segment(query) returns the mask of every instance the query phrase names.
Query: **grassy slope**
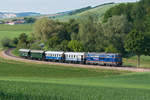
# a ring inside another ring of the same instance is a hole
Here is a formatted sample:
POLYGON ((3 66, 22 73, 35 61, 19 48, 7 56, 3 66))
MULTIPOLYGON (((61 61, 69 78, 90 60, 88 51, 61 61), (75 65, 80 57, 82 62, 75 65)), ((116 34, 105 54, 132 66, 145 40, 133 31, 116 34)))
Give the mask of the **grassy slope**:
POLYGON ((42 65, 23 63, 14 61, 10 61, 2 59, 0 59, 0 98, 4 98, 4 97, 8 98, 6 100, 11 98, 15 98, 15 100, 27 100, 27 98, 31 98, 31 100, 39 100, 43 99, 54 100, 97 100, 132 100, 149 100, 150 96, 149 91, 150 93, 150 84, 149 86, 150 78, 150 73, 136 73, 124 72, 108 70, 98 69, 89 69, 77 68, 61 66, 42 65))
MULTIPOLYGON (((18 35, 22 33, 27 33, 28 34, 32 32, 32 29, 33 25, 29 24, 24 24, 20 25, 0 25, 0 42, 1 40, 2 39, 6 37, 9 38, 13 39, 12 38, 20 36, 18 35)), ((1 43, 0 46, 1 48, 1 43)))
POLYGON ((99 16, 99 18, 103 18, 102 17, 107 10, 112 7, 116 5, 114 4, 109 4, 111 5, 106 5, 102 6, 92 9, 85 11, 84 12, 73 15, 69 15, 63 16, 56 18, 57 19, 60 21, 68 21, 70 19, 75 18, 79 18, 83 17, 87 15, 95 15, 95 14, 99 16))

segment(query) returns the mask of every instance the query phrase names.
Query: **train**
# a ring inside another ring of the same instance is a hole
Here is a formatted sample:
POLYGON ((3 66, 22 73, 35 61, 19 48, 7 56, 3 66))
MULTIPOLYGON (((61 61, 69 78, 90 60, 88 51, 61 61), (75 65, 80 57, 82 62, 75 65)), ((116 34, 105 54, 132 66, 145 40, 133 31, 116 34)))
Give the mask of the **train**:
POLYGON ((33 60, 39 60, 52 62, 69 63, 85 64, 94 65, 112 66, 122 66, 123 62, 122 63, 122 58, 121 54, 117 53, 100 53, 84 52, 72 52, 56 51, 49 51, 37 50, 23 49, 19 49, 19 53, 20 57, 33 60))

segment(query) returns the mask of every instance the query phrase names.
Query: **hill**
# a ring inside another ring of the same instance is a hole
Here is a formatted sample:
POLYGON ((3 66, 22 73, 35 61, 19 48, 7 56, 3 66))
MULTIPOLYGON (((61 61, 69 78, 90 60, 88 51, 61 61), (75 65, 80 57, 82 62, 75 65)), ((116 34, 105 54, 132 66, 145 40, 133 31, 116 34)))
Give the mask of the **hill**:
POLYGON ((0 12, 0 19, 11 18, 21 17, 34 16, 39 16, 40 14, 41 13, 31 12, 27 12, 15 13, 11 12, 13 13, 9 12, 0 12))
POLYGON ((59 16, 55 16, 49 17, 60 21, 66 21, 70 19, 74 19, 73 18, 75 19, 83 17, 89 15, 95 15, 101 18, 102 18, 102 17, 107 10, 116 5, 117 4, 111 3, 107 3, 109 4, 105 4, 93 7, 90 6, 85 8, 79 9, 73 12, 70 12, 70 13, 59 16))

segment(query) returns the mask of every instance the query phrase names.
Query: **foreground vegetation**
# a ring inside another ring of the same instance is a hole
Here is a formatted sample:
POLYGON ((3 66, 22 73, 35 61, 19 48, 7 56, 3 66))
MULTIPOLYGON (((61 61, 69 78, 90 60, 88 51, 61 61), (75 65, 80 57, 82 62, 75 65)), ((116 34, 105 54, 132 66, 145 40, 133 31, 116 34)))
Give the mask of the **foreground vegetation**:
POLYGON ((0 93, 0 99, 3 100, 42 100, 96 100, 113 100, 111 99, 120 100, 149 100, 150 96, 149 92, 150 92, 149 84, 150 80, 150 74, 149 72, 145 73, 133 73, 125 71, 106 70, 102 69, 89 69, 69 67, 52 65, 44 65, 24 63, 15 61, 3 60, 5 59, 0 58, 0 93))

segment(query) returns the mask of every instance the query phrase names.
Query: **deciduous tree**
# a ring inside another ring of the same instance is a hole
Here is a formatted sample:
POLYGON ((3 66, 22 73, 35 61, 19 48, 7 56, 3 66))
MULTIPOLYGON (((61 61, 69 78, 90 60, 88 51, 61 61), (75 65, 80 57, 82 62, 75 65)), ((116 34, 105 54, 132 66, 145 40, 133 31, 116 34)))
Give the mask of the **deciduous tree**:
POLYGON ((150 41, 148 36, 147 38, 145 35, 145 34, 136 30, 132 30, 127 36, 126 38, 125 45, 125 49, 130 52, 132 52, 137 55, 137 67, 140 67, 140 56, 143 55, 150 55, 150 45, 148 41, 150 41))

